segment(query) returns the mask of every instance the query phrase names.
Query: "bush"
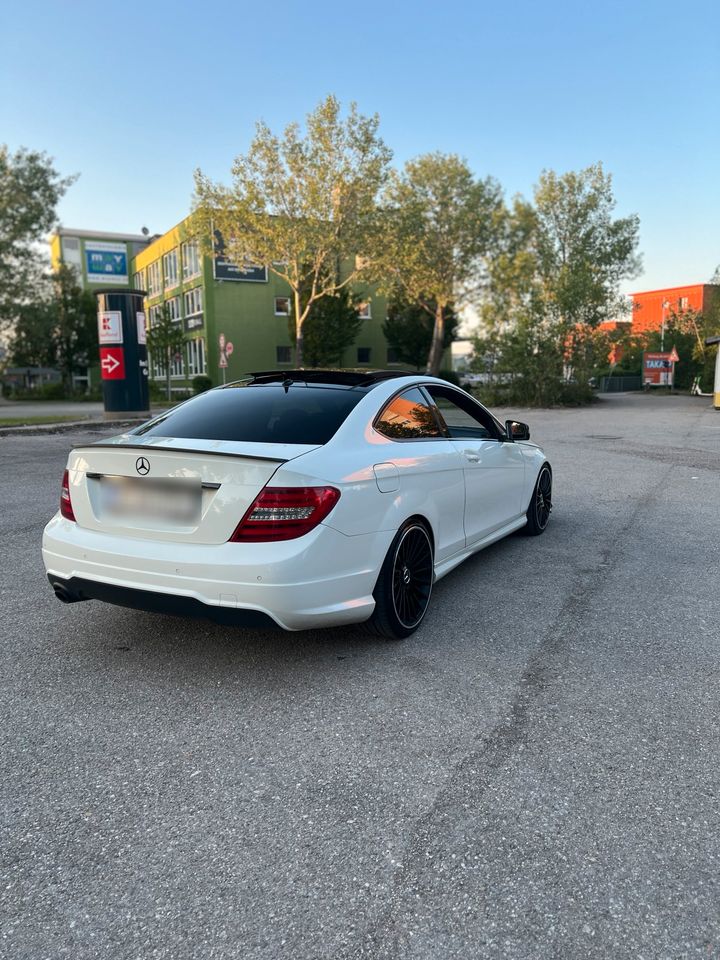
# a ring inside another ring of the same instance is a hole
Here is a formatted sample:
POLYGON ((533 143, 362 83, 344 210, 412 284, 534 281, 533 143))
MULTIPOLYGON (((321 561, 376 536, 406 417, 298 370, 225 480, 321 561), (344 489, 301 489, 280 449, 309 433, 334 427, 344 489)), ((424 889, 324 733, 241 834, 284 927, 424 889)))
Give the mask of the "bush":
POLYGON ((440 378, 445 380, 456 386, 460 386, 460 379, 458 374, 453 370, 446 369, 444 370, 440 370, 438 375, 440 378))
POLYGON ((193 393, 196 395, 211 389, 213 384, 211 378, 206 375, 200 375, 192 378, 192 383, 193 393))

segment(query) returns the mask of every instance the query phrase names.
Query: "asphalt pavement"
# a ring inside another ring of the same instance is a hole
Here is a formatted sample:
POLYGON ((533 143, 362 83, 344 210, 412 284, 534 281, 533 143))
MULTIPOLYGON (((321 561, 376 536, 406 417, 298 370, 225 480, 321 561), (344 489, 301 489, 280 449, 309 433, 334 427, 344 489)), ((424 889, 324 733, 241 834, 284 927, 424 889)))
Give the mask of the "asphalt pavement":
POLYGON ((56 507, 67 450, 93 433, 0 438, 2 585, 0 668, 0 956, 18 960, 188 958, 331 960, 429 958, 638 958, 720 958, 720 415, 703 398, 618 395, 583 410, 496 411, 528 421, 555 466, 554 514, 544 537, 513 536, 469 560, 437 585, 428 617, 417 634, 400 644, 369 640, 356 629, 291 634, 242 631, 91 603, 62 606, 50 592, 40 559, 40 531, 56 507))

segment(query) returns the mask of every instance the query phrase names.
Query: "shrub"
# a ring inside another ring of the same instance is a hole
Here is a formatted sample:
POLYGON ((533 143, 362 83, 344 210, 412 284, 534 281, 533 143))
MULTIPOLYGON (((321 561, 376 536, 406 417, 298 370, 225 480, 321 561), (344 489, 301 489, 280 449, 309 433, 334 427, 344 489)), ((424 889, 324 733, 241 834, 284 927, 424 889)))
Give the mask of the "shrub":
POLYGON ((193 393, 196 395, 211 389, 213 384, 211 378, 206 375, 200 375, 192 378, 192 383, 193 393))
POLYGON ((438 375, 439 377, 456 386, 460 386, 460 379, 458 374, 454 370, 444 369, 445 370, 440 370, 438 375))

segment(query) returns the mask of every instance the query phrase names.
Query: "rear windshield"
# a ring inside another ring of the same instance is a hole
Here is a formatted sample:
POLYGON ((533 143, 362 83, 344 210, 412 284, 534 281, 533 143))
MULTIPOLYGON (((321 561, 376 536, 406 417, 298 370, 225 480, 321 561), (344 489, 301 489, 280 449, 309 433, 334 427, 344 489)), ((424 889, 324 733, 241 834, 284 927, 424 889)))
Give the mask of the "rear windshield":
POLYGON ((332 437, 349 413, 365 394, 364 390, 355 388, 320 386, 295 383, 286 390, 280 383, 235 386, 209 391, 181 405, 164 416, 132 432, 136 435, 153 435, 177 438, 299 444, 324 444, 332 437))

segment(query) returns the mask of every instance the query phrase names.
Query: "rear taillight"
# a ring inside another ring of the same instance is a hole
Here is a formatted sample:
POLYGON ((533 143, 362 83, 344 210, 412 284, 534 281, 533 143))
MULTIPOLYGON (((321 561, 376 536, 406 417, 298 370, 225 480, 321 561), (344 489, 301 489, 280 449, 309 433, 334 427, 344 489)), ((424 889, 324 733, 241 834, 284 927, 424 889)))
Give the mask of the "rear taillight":
POLYGON ((64 518, 72 521, 76 520, 73 509, 70 495, 69 482, 69 474, 67 468, 63 475, 60 500, 60 510, 61 514, 64 518))
POLYGON ((291 488, 264 488, 250 507, 231 537, 230 542, 262 542, 294 539, 308 533, 326 518, 340 497, 340 491, 333 487, 295 487, 291 488))

